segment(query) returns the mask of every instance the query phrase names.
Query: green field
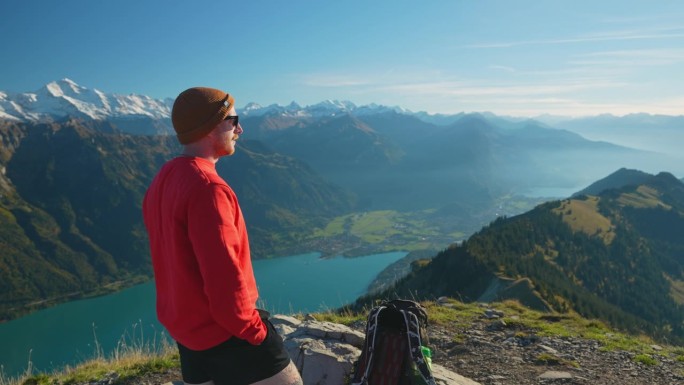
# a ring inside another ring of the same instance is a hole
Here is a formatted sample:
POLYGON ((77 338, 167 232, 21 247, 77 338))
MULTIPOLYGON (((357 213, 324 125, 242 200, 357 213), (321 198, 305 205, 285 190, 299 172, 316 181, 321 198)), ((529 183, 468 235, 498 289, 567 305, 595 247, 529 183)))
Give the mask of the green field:
POLYGON ((465 237, 466 233, 457 231, 447 232, 429 221, 430 212, 420 212, 404 213, 388 210, 383 210, 349 214, 336 218, 327 224, 324 228, 315 230, 313 237, 321 239, 347 237, 357 239, 364 244, 373 246, 379 251, 403 250, 408 251, 432 248, 442 248, 465 237))

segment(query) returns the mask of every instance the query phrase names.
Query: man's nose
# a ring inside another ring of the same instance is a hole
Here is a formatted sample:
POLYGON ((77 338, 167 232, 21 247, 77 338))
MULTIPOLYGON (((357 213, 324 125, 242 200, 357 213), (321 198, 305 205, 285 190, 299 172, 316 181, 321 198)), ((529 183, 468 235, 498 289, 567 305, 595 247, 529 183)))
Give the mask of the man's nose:
POLYGON ((239 122, 235 130, 235 131, 237 134, 241 134, 243 131, 243 129, 240 123, 239 122))

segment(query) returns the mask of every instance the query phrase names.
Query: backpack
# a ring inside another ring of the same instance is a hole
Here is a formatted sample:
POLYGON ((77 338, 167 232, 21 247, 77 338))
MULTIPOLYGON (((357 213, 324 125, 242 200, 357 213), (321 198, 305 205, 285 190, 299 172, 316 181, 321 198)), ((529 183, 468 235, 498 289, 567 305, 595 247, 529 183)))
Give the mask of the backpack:
POLYGON ((363 349, 355 367, 352 385, 436 385, 431 369, 423 352, 423 347, 427 345, 428 341, 426 332, 428 319, 425 309, 417 302, 406 300, 393 300, 384 302, 370 311, 367 322, 365 339, 363 349))

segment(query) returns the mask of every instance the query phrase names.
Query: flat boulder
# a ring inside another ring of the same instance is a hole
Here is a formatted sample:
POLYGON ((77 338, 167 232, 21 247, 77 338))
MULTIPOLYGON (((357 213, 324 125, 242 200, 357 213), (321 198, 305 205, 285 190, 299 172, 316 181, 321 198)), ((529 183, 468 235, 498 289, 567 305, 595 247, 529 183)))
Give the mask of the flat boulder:
MULTIPOLYGON (((283 337, 285 346, 291 358, 296 365, 302 376, 305 385, 344 385, 353 372, 354 365, 359 356, 363 347, 365 335, 344 325, 321 321, 309 320, 297 324, 281 322, 279 316, 274 316, 271 320, 283 337)), ((479 385, 479 383, 459 375, 437 364, 433 364, 433 374, 438 385, 479 385)))

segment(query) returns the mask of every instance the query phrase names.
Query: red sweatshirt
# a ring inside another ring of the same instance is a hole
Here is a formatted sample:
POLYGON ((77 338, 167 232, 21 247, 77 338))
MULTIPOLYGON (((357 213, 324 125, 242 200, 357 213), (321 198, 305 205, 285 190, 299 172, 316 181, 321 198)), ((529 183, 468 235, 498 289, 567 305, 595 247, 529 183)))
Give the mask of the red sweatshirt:
POLYGON ((204 350, 217 345, 235 336, 257 346, 265 339, 267 331, 256 310, 258 293, 251 262, 247 232, 237 199, 233 191, 217 173, 213 162, 201 158, 179 157, 166 163, 149 186, 143 202, 143 216, 149 237, 157 294, 157 312, 159 320, 176 341, 193 350, 204 350))

